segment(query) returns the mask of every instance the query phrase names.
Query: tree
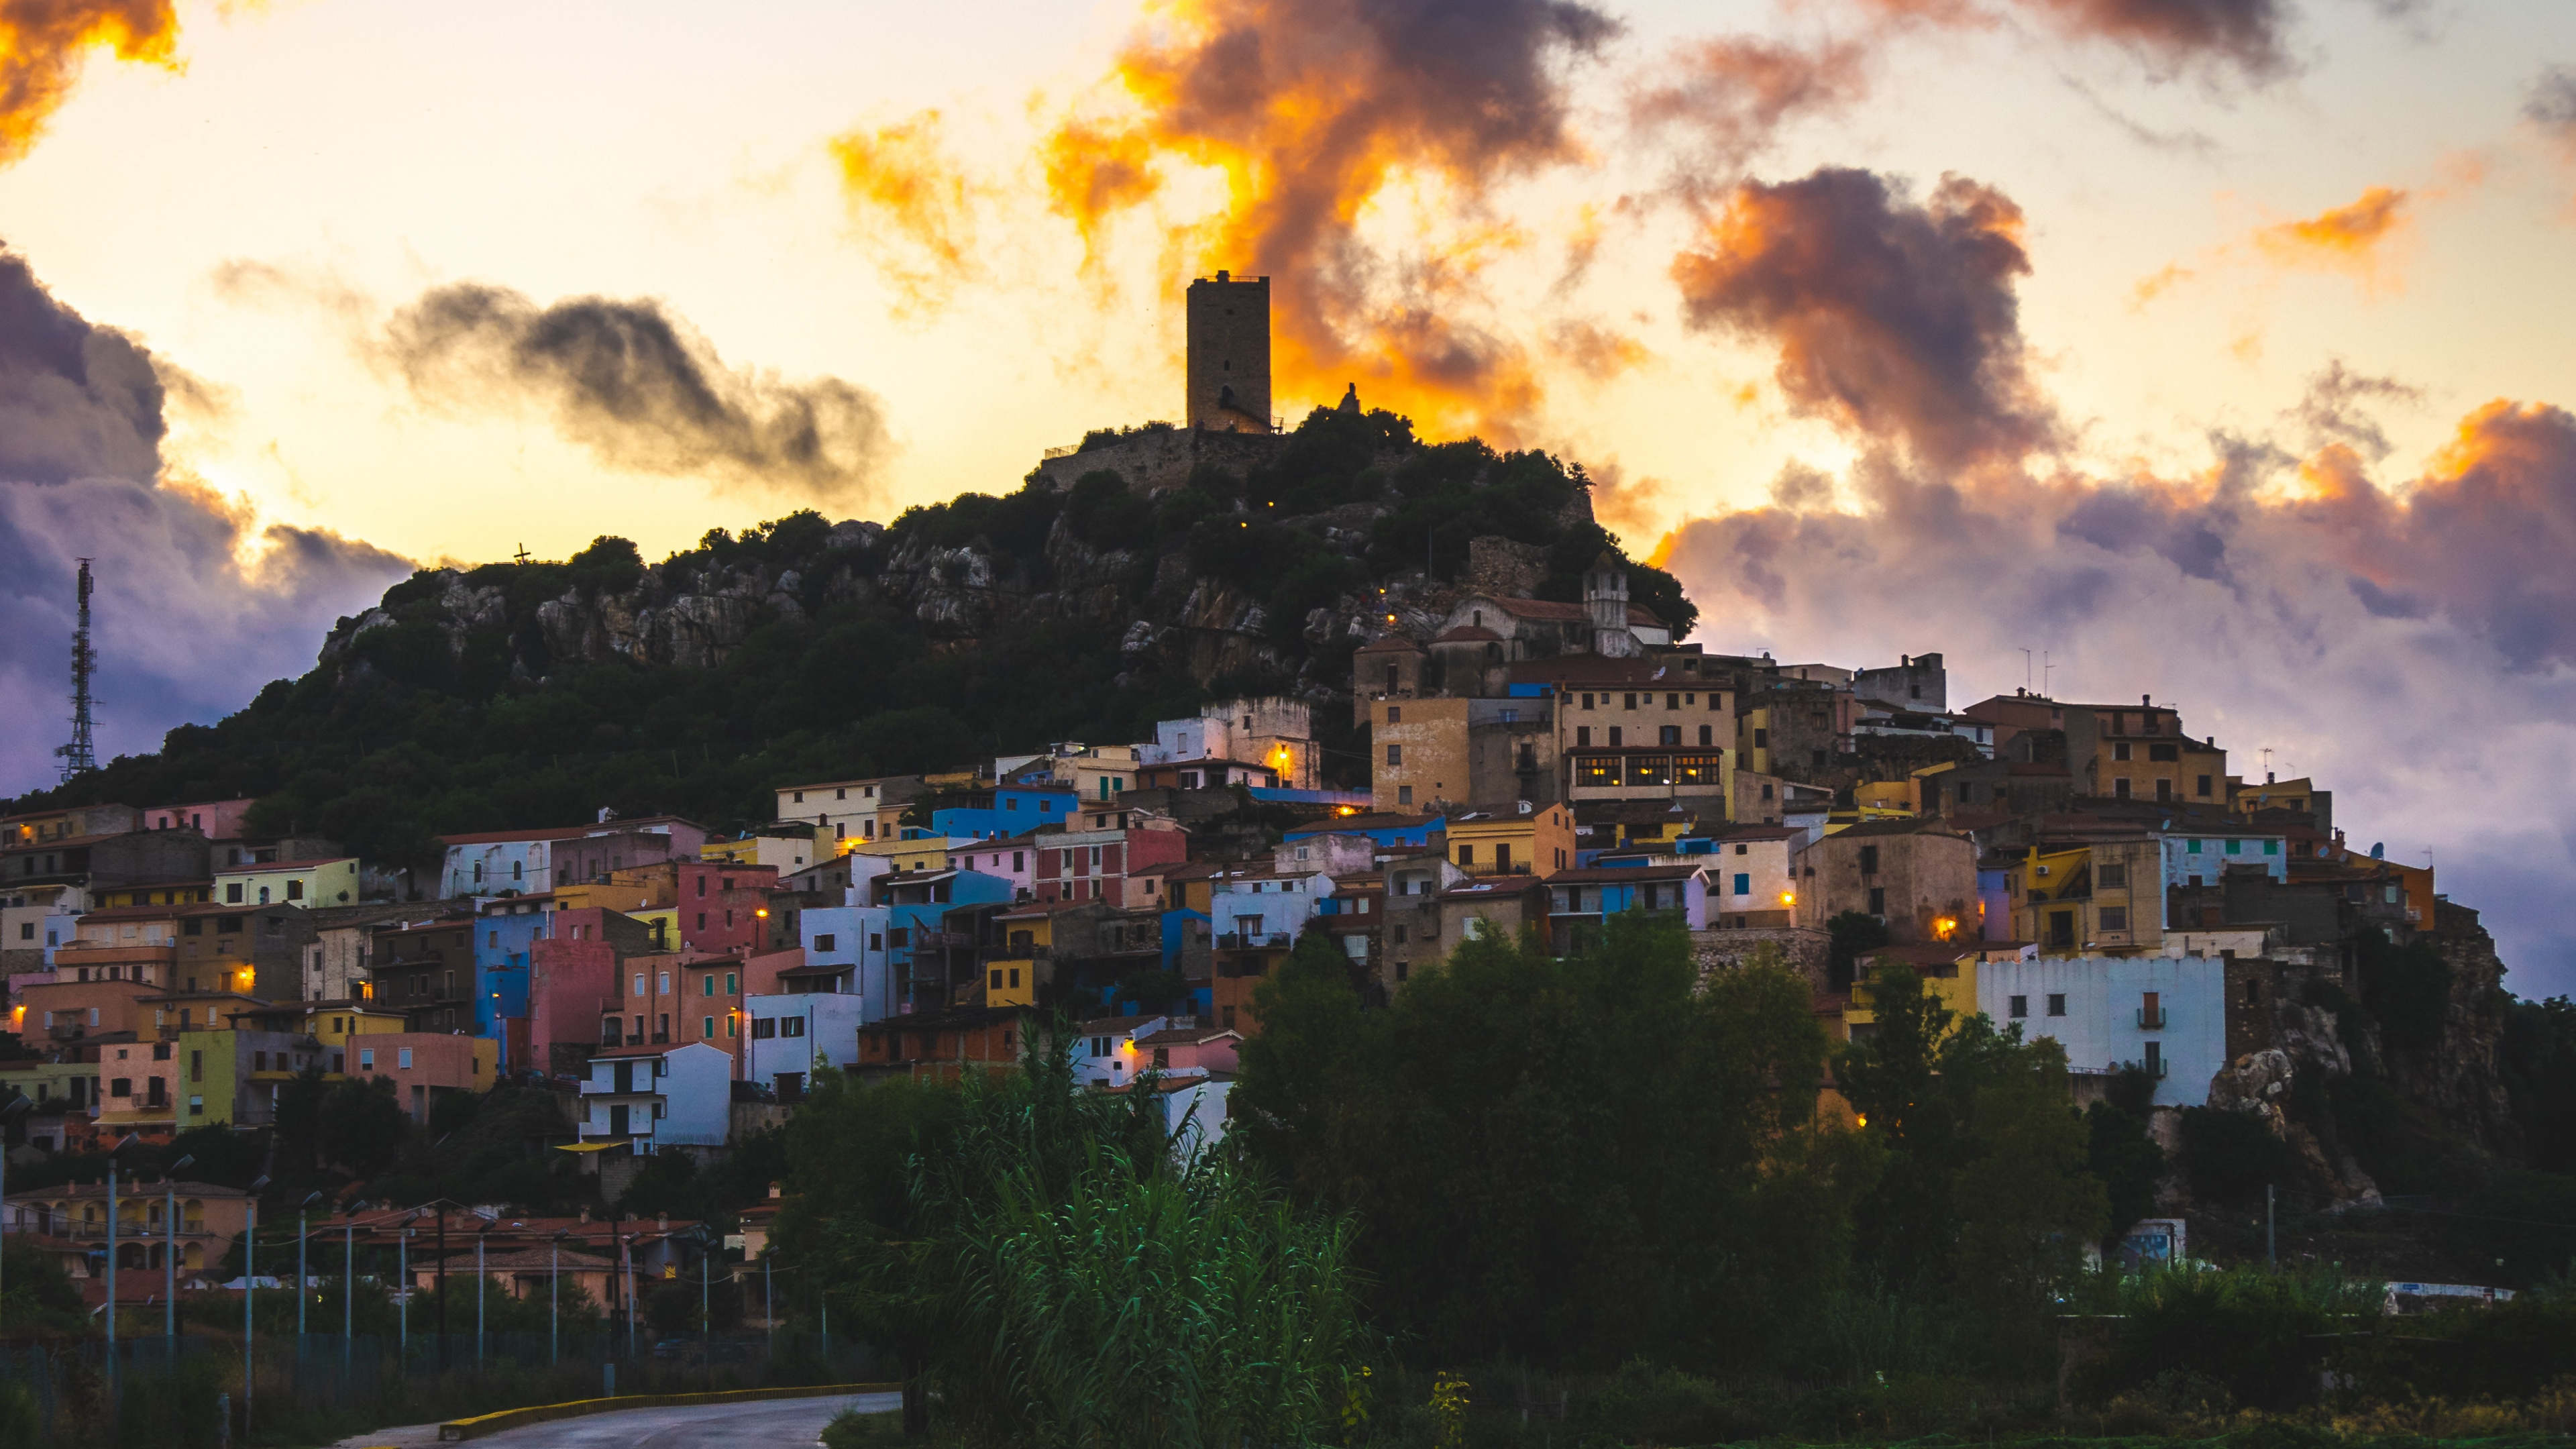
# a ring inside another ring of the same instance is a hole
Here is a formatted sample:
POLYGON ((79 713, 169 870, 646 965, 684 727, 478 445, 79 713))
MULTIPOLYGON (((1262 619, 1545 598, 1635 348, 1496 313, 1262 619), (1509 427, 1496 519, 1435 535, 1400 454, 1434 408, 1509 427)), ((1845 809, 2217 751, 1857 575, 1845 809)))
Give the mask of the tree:
POLYGON ((1771 968, 1724 973, 1703 990, 1687 937, 1676 924, 1627 914, 1579 957, 1558 960, 1531 942, 1485 936, 1459 944, 1441 967, 1418 973, 1386 1010, 1362 1012, 1341 971, 1316 955, 1255 990, 1262 1032, 1244 1048, 1237 1117, 1244 1152, 1321 1210, 1351 1212, 1363 1227, 1354 1250, 1390 1327, 1450 1359, 1499 1355, 1610 1366, 1635 1354, 1762 1355, 1840 1268, 1850 1199, 1868 1183, 1864 1155, 1812 1122, 1826 1048, 1803 981, 1771 968))
POLYGON ((2156 1189, 2165 1169, 2164 1152, 2147 1131, 2155 1079, 2135 1067, 2113 1074, 2104 1100, 2093 1103, 2086 1112, 2089 1168, 2103 1183, 2106 1196, 2106 1248, 2131 1225, 2154 1210, 2156 1189))
POLYGON ((1890 943, 1888 927, 1879 917, 1847 909, 1826 922, 1829 937, 1827 967, 1829 989, 1839 992, 1851 989, 1861 959, 1870 951, 1890 943))
POLYGON ((322 1131, 323 1105, 330 1088, 319 1065, 307 1067, 277 1087, 274 1128, 279 1151, 287 1166, 308 1170, 318 1166, 322 1131))
POLYGON ((1835 1073, 1844 1093, 1889 1151, 1885 1175, 1858 1210, 1860 1249, 1881 1280, 1916 1299, 1962 1299, 1984 1319, 1979 1345, 1998 1359, 2017 1360, 2032 1350, 2046 1298, 2072 1278, 2085 1242, 2102 1234, 2108 1214, 2103 1186, 2092 1170, 2088 1126, 2071 1108, 2063 1052, 2054 1041, 2022 1042, 2018 1026, 1999 1033, 1984 1014, 1958 1017, 1901 962, 1882 960, 1871 980, 1872 1032, 1838 1054, 1835 1073))
POLYGON ((331 1086, 318 1107, 316 1141, 321 1156, 360 1178, 370 1178, 393 1166, 412 1123, 400 1105, 392 1078, 381 1076, 363 1079, 351 1078, 331 1086))

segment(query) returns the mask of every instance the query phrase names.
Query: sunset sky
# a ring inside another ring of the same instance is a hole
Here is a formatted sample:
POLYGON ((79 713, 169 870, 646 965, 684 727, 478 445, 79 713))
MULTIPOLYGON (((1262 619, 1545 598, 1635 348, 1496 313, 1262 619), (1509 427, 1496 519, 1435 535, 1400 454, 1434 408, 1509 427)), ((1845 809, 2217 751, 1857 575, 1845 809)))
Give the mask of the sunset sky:
POLYGON ((1274 276, 1282 413, 1358 392, 1440 438, 1471 433, 1583 462, 1602 518, 1691 587, 1709 648, 1866 664, 1942 650, 1960 703, 2023 684, 2023 648, 2048 657, 2059 696, 2171 702, 2245 769, 2322 775, 2355 842, 2438 865, 2453 897, 2487 911, 2523 993, 2576 988, 2576 418, 2576 42, 2576 8, 2549 0, 1792 0, 1788 4, 1217 0, 1158 5, 600 4, 0 0, 0 568, 9 591, 0 793, 45 782, 62 691, 65 557, 101 557, 105 749, 130 752, 308 666, 321 630, 415 563, 568 553, 610 531, 662 552, 797 507, 887 520, 908 503, 1015 487, 1046 446, 1180 410, 1180 285, 1219 268, 1274 276), (597 348, 642 340, 667 364, 602 380, 597 348))

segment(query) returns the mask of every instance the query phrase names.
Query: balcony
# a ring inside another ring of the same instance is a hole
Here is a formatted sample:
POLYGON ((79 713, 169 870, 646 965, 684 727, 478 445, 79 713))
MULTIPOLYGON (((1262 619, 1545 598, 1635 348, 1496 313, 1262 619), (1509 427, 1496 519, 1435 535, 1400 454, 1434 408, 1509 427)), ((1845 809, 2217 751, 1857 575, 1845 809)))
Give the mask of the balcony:
POLYGON ((2168 1020, 2167 1012, 2161 1007, 2140 1007, 2135 1014, 2138 1027, 2143 1030, 2160 1030, 2166 1027, 2168 1020))

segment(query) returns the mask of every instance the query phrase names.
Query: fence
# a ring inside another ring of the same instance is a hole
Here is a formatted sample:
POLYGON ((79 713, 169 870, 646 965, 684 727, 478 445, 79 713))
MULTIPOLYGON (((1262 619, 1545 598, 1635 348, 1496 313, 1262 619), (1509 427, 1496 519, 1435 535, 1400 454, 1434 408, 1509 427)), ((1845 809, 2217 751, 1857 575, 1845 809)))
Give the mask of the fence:
POLYGON ((254 1343, 252 1392, 244 1395, 242 1340, 209 1334, 157 1335, 108 1345, 96 1340, 0 1346, 0 1449, 216 1449, 227 1406, 234 1443, 319 1442, 386 1425, 448 1420, 515 1407, 595 1397, 870 1381, 890 1376, 873 1353, 846 1337, 784 1332, 663 1340, 604 1333, 554 1338, 544 1333, 410 1335, 408 1341, 370 1335, 263 1335, 254 1343))

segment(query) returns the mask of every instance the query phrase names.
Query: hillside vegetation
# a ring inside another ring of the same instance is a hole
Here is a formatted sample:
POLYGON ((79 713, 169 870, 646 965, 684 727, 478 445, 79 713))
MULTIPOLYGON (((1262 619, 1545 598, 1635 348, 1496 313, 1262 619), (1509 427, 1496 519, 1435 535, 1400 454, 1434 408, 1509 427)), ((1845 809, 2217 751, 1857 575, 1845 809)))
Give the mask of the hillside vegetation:
MULTIPOLYGON (((257 797, 254 832, 320 834, 385 864, 431 860, 436 834, 669 812, 727 831, 770 816, 769 790, 782 781, 944 769, 1058 740, 1131 741, 1208 700, 1246 693, 1296 693, 1314 700, 1330 776, 1365 783, 1364 743, 1346 735, 1349 655, 1378 611, 1400 599, 1415 607, 1457 579, 1472 538, 1495 535, 1548 550, 1542 597, 1576 599, 1582 567, 1618 544, 1592 521, 1583 473, 1541 452, 1498 453, 1477 440, 1424 445, 1401 416, 1316 411, 1249 477, 1203 469, 1184 486, 1148 496, 1099 471, 1059 493, 1035 484, 910 509, 884 527, 799 512, 734 533, 722 528, 649 567, 629 540, 604 536, 570 559, 423 571, 388 590, 378 608, 339 623, 304 676, 270 683, 231 718, 170 729, 158 754, 122 757, 68 785, 11 802, 18 811, 68 803, 257 797)), ((1669 575, 1631 563, 1631 596, 1686 631, 1696 614, 1669 575)))

